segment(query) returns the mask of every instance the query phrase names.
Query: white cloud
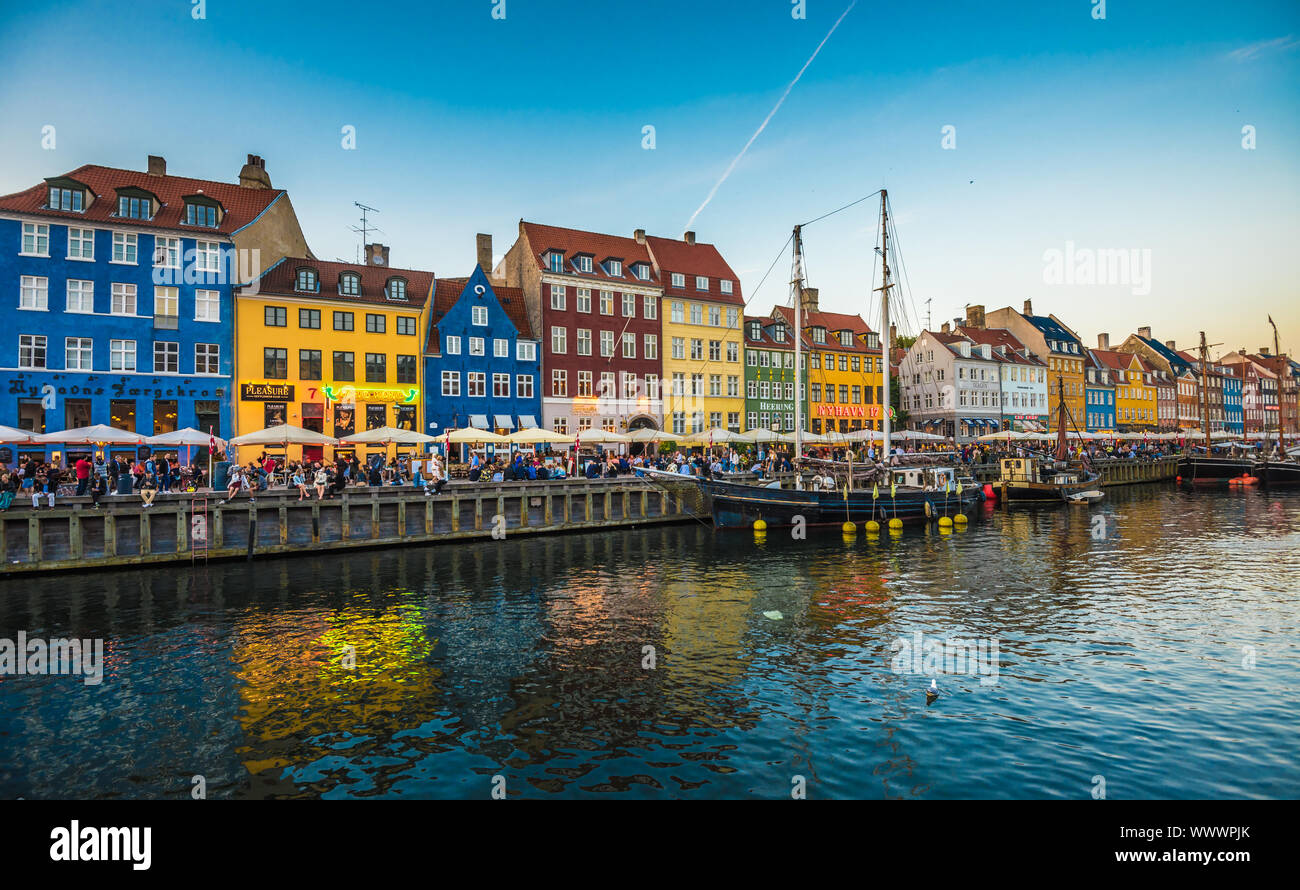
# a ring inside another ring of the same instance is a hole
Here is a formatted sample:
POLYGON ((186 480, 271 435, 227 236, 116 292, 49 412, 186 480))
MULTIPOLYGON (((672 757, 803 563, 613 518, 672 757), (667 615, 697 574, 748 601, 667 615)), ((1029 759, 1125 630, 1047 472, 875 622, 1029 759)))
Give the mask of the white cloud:
POLYGON ((1293 35, 1260 41, 1241 47, 1230 52, 1227 57, 1233 61, 1242 62, 1252 61, 1268 53, 1275 51, 1287 51, 1300 45, 1300 40, 1295 39, 1293 35))

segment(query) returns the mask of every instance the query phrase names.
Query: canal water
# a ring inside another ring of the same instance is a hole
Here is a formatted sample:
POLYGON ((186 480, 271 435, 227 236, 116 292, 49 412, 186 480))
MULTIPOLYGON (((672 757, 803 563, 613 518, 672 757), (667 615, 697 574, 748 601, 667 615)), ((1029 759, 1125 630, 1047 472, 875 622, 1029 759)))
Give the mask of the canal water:
POLYGON ((0 580, 0 638, 103 638, 105 674, 99 686, 71 676, 0 676, 0 798, 184 798, 200 780, 212 798, 374 797, 513 798, 787 798, 801 790, 810 798, 1113 798, 1296 797, 1300 792, 1300 493, 1182 492, 1169 485, 1110 490, 1101 506, 989 512, 953 534, 911 527, 900 537, 844 539, 838 529, 767 533, 717 532, 699 524, 226 564, 0 580))

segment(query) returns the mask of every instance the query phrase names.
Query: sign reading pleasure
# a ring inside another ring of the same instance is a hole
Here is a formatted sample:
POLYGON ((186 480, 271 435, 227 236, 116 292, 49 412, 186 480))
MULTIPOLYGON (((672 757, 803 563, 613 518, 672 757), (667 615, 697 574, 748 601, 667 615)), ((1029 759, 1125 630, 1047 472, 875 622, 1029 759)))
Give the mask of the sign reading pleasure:
POLYGON ((241 383, 240 390, 241 400, 262 401, 292 401, 294 397, 294 385, 262 382, 258 383, 241 383))

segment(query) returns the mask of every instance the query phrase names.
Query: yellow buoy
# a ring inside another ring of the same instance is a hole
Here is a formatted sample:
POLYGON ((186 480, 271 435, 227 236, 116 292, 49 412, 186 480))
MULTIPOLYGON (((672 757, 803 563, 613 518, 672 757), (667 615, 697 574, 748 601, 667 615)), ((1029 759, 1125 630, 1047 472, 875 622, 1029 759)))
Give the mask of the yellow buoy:
POLYGON ((968 521, 967 517, 963 514, 960 513, 953 517, 953 522, 958 525, 965 525, 968 521))
POLYGON ((845 521, 842 525, 842 532, 846 535, 852 535, 856 534, 857 528, 854 522, 845 521))
POLYGON ((903 527, 903 523, 901 519, 896 517, 889 520, 889 528, 892 530, 901 530, 903 527))
POLYGON ((870 533, 878 533, 881 528, 880 523, 873 519, 866 522, 864 526, 865 530, 870 533))
POLYGON ((759 518, 753 524, 753 530, 756 532, 765 532, 767 528, 767 524, 764 519, 759 518))
POLYGON ((950 528, 953 524, 953 520, 947 516, 943 516, 938 519, 938 525, 942 528, 950 528))

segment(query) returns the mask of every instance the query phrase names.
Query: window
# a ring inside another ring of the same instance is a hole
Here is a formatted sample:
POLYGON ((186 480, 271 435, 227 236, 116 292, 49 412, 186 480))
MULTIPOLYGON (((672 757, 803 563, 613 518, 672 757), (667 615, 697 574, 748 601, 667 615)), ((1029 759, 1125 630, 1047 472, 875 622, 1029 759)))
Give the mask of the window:
POLYGON ((20 335, 19 368, 42 369, 47 367, 47 338, 43 335, 20 335))
POLYGON ((118 217, 149 220, 152 216, 152 199, 147 197, 135 197, 119 196, 118 217))
POLYGON ((509 398, 510 394, 510 375, 507 373, 493 373, 493 398, 509 398))
POLYGON ((179 342, 155 341, 154 348, 153 373, 179 373, 179 342))
POLYGON ((721 361, 721 341, 715 340, 709 340, 709 361, 721 361))
POLYGON ((592 385, 593 375, 591 371, 577 371, 577 387, 576 394, 579 398, 592 396, 592 385))
POLYGON ((658 303, 657 298, 648 295, 643 298, 643 318, 649 320, 653 320, 657 318, 657 307, 658 303))
POLYGON ((721 322, 720 307, 714 306, 710 306, 708 309, 708 323, 712 326, 719 326, 721 322))
POLYGON ((67 255, 69 259, 94 260, 94 229, 68 227, 68 250, 67 255))
POLYGON ((732 341, 726 343, 727 351, 727 362, 739 362, 739 343, 732 341))
POLYGON ((566 288, 561 285, 550 285, 550 299, 551 309, 561 311, 566 310, 566 288))
POLYGON ((264 349, 264 376, 270 379, 286 379, 288 375, 287 360, 287 349, 283 348, 268 347, 264 349))
POLYGON ((51 186, 48 190, 49 199, 47 205, 48 209, 82 212, 84 208, 84 192, 78 189, 63 188, 51 186))
POLYGON ((70 313, 93 313, 93 294, 94 286, 92 281, 69 279, 66 284, 67 289, 66 298, 66 311, 70 313))
POLYGON ((65 339, 65 369, 70 370, 79 370, 88 371, 93 370, 92 358, 93 342, 91 338, 70 337, 65 339))
POLYGON ((367 353, 365 356, 365 366, 366 382, 376 382, 381 383, 387 381, 386 362, 386 354, 380 353, 367 353))
POLYGON ((220 311, 219 292, 211 290, 195 290, 195 321, 201 321, 216 322, 220 320, 220 311))
POLYGON ((607 274, 612 277, 622 277, 623 273, 622 268, 622 264, 620 260, 611 259, 607 261, 607 274))
POLYGON ((210 374, 214 375, 219 373, 219 344, 195 343, 195 374, 210 374))
POLYGON ((564 271, 564 264, 563 253, 554 251, 547 254, 548 260, 548 267, 550 271, 559 273, 564 271))
POLYGON ((644 263, 637 263, 632 266, 634 276, 640 280, 644 281, 648 281, 650 277, 650 267, 644 263))
POLYGON ((518 341, 516 347, 516 359, 519 361, 536 361, 536 344, 530 341, 518 341))
POLYGON ((703 360, 703 340, 694 338, 690 342, 690 358, 697 361, 703 360))
POLYGON ((592 272, 592 258, 588 255, 579 255, 575 257, 574 264, 578 271, 588 273, 592 272))
POLYGON ((174 318, 179 316, 178 305, 178 287, 155 287, 155 296, 154 313, 155 317, 174 318))
POLYGON ((185 208, 187 225, 214 228, 217 224, 217 207, 210 204, 194 202, 187 202, 185 208))
POLYGON ((287 327, 287 307, 267 306, 264 309, 264 326, 287 327))
POLYGON ((680 289, 685 287, 685 278, 684 273, 677 273, 675 272, 671 274, 671 287, 680 289))
POLYGON ((322 350, 306 349, 299 349, 299 378, 305 380, 322 380, 322 350))
POLYGON ((297 291, 316 293, 319 285, 317 273, 314 269, 304 268, 297 271, 295 287, 297 291))
POLYGON ((137 289, 135 284, 112 283, 111 288, 111 304, 110 308, 111 314, 134 316, 136 312, 136 303, 137 289))
POLYGON ((137 246, 138 238, 136 234, 115 232, 113 238, 112 262, 118 263, 137 264, 137 246))
POLYGON ((603 357, 612 357, 614 354, 614 331, 600 331, 600 355, 603 357))
POLYGON ((49 226, 44 224, 24 223, 22 227, 22 246, 21 253, 26 255, 49 256, 49 226))
POLYGON ((450 371, 442 370, 441 387, 442 396, 460 396, 460 374, 456 371, 450 371))
POLYGON ((353 381, 355 377, 354 352, 334 351, 332 356, 333 372, 334 381, 353 381))
POLYGON ((655 400, 660 399, 659 378, 658 374, 645 374, 646 397, 650 399, 655 400))
POLYGON ((320 329, 321 323, 321 310, 313 309, 299 308, 299 325, 300 329, 320 329))
POLYGON ((112 339, 110 343, 110 371, 136 371, 136 340, 122 340, 112 339))
POLYGON ((673 337, 671 344, 671 355, 673 359, 685 359, 685 343, 684 338, 678 337, 673 337))
POLYGON ((48 310, 48 278, 36 276, 21 276, 20 283, 20 299, 19 308, 33 310, 48 310))
POLYGON ((679 301, 673 301, 670 306, 670 318, 673 323, 684 323, 685 319, 684 310, 684 304, 679 301))
POLYGON ((445 337, 446 342, 446 346, 445 350, 448 355, 457 355, 461 354, 461 337, 456 335, 449 335, 445 337))
POLYGON ((551 330, 551 348, 553 354, 565 354, 567 351, 566 334, 566 329, 559 326, 553 326, 551 330))
POLYGON ((582 287, 576 288, 576 311, 584 313, 591 313, 591 292, 590 288, 582 287))
POLYGON ((472 324, 476 326, 484 326, 488 325, 488 309, 484 306, 474 306, 472 309, 472 324))
POLYGON ((467 372, 467 397, 486 397, 486 376, 485 372, 467 372))
POLYGON ((622 357, 632 359, 636 358, 636 335, 633 333, 624 333, 622 336, 622 357))
POLYGON ((417 357, 414 355, 402 355, 400 354, 396 356, 396 383, 416 383, 418 375, 417 357))
POLYGON ((196 241, 195 254, 195 266, 197 271, 208 273, 220 273, 221 251, 220 246, 217 242, 203 241, 196 241))
POLYGON ((563 370, 553 369, 552 374, 552 396, 558 396, 563 397, 567 396, 567 371, 563 370))
POLYGON ((732 280, 722 279, 720 281, 720 289, 723 294, 731 294, 733 291, 733 284, 732 280))
POLYGON ((690 306, 690 323, 696 325, 703 324, 703 309, 701 305, 697 303, 692 303, 690 306))
POLYGON ((516 397, 522 399, 529 399, 533 397, 533 393, 534 379, 532 375, 525 375, 521 374, 516 376, 516 397))
POLYGON ((354 320, 352 312, 340 311, 335 311, 333 314, 333 328, 337 331, 350 331, 354 330, 354 320))
POLYGON ((485 340, 481 337, 469 337, 469 354, 473 356, 485 356, 485 340))
POLYGON ((644 334, 644 358, 649 359, 658 359, 658 337, 654 334, 644 334))
POLYGON ((386 328, 385 315, 374 313, 366 313, 366 331, 370 333, 384 333, 386 328))
POLYGON ((600 293, 599 310, 601 315, 612 316, 614 312, 613 305, 613 292, 602 290, 600 293))
POLYGON ((340 295, 351 296, 360 296, 360 276, 354 273, 345 273, 340 275, 338 288, 340 295))
POLYGON ((698 291, 709 291, 709 279, 705 276, 696 276, 695 281, 695 289, 698 291))

